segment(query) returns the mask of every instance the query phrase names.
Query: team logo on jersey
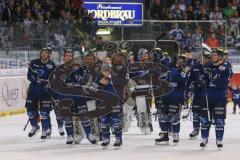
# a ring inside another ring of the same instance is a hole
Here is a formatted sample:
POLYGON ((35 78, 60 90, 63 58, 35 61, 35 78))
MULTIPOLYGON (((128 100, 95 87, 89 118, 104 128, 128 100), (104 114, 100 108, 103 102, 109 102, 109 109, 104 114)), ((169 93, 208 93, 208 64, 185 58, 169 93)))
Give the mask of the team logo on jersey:
POLYGON ((219 65, 219 70, 222 71, 223 71, 227 68, 225 66, 221 65, 220 67, 219 65))
POLYGON ((48 64, 45 66, 49 69, 52 69, 53 67, 53 65, 49 64, 48 64))
POLYGON ((38 76, 41 76, 46 72, 42 69, 38 69, 37 72, 38 76))

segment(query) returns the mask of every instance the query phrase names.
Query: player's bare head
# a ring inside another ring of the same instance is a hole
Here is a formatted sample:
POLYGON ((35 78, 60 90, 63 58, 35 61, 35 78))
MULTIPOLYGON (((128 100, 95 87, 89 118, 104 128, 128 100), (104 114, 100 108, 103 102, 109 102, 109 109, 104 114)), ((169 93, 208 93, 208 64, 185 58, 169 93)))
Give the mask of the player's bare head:
POLYGON ((74 61, 74 55, 73 51, 69 49, 70 50, 66 50, 64 53, 64 61, 65 63, 69 63, 74 61))
POLYGON ((95 63, 96 58, 94 54, 90 53, 86 55, 84 59, 85 64, 88 66, 93 64, 94 63, 95 63))
POLYGON ((185 54, 181 54, 183 55, 178 56, 177 63, 178 66, 180 67, 185 66, 188 59, 187 55, 185 54))
POLYGON ((127 58, 125 54, 120 52, 119 53, 115 53, 112 57, 112 65, 115 66, 120 66, 125 65, 126 59, 127 58))
POLYGON ((107 56, 103 58, 103 63, 106 64, 110 65, 111 63, 111 58, 107 56))
POLYGON ((52 53, 51 48, 47 47, 49 48, 43 48, 41 52, 40 53, 40 58, 45 61, 49 59, 51 54, 52 53))
POLYGON ((141 48, 138 53, 138 58, 140 62, 144 63, 149 61, 149 59, 148 50, 144 48, 141 48))

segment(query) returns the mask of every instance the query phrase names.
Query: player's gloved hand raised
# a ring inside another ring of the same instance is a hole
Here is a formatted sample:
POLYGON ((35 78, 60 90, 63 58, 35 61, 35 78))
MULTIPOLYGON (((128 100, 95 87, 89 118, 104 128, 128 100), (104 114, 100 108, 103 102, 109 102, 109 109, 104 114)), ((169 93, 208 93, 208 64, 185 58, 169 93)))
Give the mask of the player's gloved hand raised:
POLYGON ((204 68, 204 72, 203 70, 204 74, 208 77, 206 78, 212 79, 212 73, 210 68, 204 68))
POLYGON ((95 83, 87 83, 87 84, 82 86, 84 91, 88 94, 92 92, 95 92, 99 90, 98 88, 100 87, 95 83))

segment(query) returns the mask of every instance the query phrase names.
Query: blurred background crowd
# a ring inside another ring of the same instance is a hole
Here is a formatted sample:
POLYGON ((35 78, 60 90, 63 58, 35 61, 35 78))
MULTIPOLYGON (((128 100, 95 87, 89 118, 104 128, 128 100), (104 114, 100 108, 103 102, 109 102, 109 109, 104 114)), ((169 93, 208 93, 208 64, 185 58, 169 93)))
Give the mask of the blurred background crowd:
MULTIPOLYGON (((96 35, 98 28, 97 22, 84 6, 84 0, 0 0, 0 48, 36 48, 41 48, 47 44, 60 50, 65 47, 79 47, 83 46, 96 47, 101 50, 104 42, 103 37, 96 35)), ((201 21, 211 20, 216 21, 211 23, 201 23, 201 26, 197 23, 167 23, 161 24, 154 21, 153 25, 158 32, 158 26, 161 26, 161 32, 167 32, 167 38, 178 41, 182 49, 187 50, 191 50, 201 45, 202 40, 212 47, 219 47, 225 44, 229 47, 235 47, 237 36, 240 35, 240 0, 144 0, 145 10, 145 19, 150 20, 203 20, 201 21)))

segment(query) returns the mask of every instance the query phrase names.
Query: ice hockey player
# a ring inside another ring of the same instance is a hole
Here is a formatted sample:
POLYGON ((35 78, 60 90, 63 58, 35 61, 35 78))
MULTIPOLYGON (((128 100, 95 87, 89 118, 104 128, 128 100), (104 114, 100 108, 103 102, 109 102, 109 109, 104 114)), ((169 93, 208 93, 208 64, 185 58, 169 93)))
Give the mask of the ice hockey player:
MULTIPOLYGON (((114 143, 114 145, 115 149, 119 149, 121 147, 122 143, 122 108, 121 104, 120 99, 119 100, 119 104, 115 106, 113 106, 113 108, 112 112, 100 117, 100 125, 102 133, 102 137, 103 141, 101 145, 102 145, 103 149, 106 149, 110 143, 110 128, 111 126, 114 130, 115 137, 116 139, 114 143)), ((115 95, 119 98, 118 94, 116 90, 113 85, 112 78, 112 74, 111 67, 108 65, 106 65, 102 67, 101 72, 98 76, 97 81, 96 81, 99 85, 102 90, 106 90, 115 95)))
POLYGON ((212 54, 211 61, 209 64, 204 66, 204 75, 206 76, 207 82, 207 87, 206 85, 207 93, 207 101, 208 103, 202 108, 201 123, 201 135, 202 141, 201 139, 200 147, 204 148, 206 145, 208 141, 209 134, 211 123, 214 119, 215 126, 216 140, 216 144, 218 148, 222 148, 223 146, 222 142, 224 133, 224 129, 226 114, 226 106, 227 100, 226 91, 228 88, 229 79, 231 72, 229 69, 229 67, 224 64, 224 52, 220 50, 214 50, 212 54))
POLYGON ((200 122, 201 110, 202 106, 206 105, 206 90, 205 86, 206 80, 205 82, 204 76, 202 70, 204 66, 210 62, 210 52, 204 51, 200 56, 200 57, 199 61, 195 63, 191 69, 190 74, 189 83, 193 90, 193 99, 192 106, 193 124, 193 130, 189 135, 190 139, 194 139, 199 135, 200 127, 200 122))
POLYGON ((236 114, 236 110, 237 104, 240 110, 240 88, 235 85, 237 84, 233 83, 229 88, 229 90, 230 90, 232 94, 233 108, 233 112, 231 113, 236 114))
POLYGON ((174 62, 170 67, 169 65, 170 72, 167 79, 170 83, 172 85, 173 89, 171 92, 166 95, 165 94, 162 98, 162 103, 160 107, 159 117, 161 130, 160 134, 160 138, 155 139, 155 143, 158 145, 159 144, 169 144, 169 137, 168 133, 169 125, 172 126, 173 136, 173 142, 174 144, 178 144, 179 140, 180 124, 180 115, 181 105, 183 105, 184 101, 184 94, 186 87, 186 83, 189 77, 189 72, 186 68, 187 57, 185 55, 181 55, 177 57, 177 61, 174 65, 174 62))
MULTIPOLYGON (((80 66, 76 66, 74 63, 74 52, 71 50, 66 50, 64 54, 64 62, 65 62, 62 66, 62 68, 66 68, 65 69, 66 74, 69 74, 69 70, 75 70, 66 78, 65 82, 67 86, 72 87, 76 85, 78 86, 84 84, 84 78, 85 72, 84 68, 80 66)), ((59 96, 61 97, 60 101, 64 98, 70 98, 74 100, 74 102, 73 111, 76 112, 87 111, 86 100, 85 98, 79 96, 79 97, 73 96, 75 97, 71 97, 59 96)), ((81 118, 80 118, 82 125, 86 134, 87 138, 90 142, 90 143, 95 144, 97 143, 95 138, 92 133, 92 130, 90 124, 90 118, 88 117, 83 117, 81 118)), ((67 144, 72 144, 73 142, 74 135, 73 134, 73 124, 72 117, 65 117, 68 119, 65 119, 65 123, 67 135, 67 144)))
POLYGON ((46 139, 51 133, 50 111, 52 110, 52 103, 51 98, 47 93, 45 87, 48 83, 48 78, 50 74, 55 68, 56 67, 54 63, 50 59, 51 52, 51 48, 43 48, 41 52, 40 53, 40 58, 35 59, 30 62, 27 77, 30 82, 30 84, 27 97, 25 106, 27 109, 27 114, 29 118, 32 128, 28 135, 30 137, 34 136, 40 129, 40 128, 37 121, 38 117, 39 116, 41 116, 42 133, 41 138, 42 139, 46 139), (39 115, 39 111, 40 111, 40 115, 39 115))
MULTIPOLYGON (((92 84, 92 82, 95 83, 97 76, 100 72, 102 64, 103 65, 101 60, 96 57, 97 51, 96 49, 90 49, 88 54, 84 56, 84 63, 85 73, 84 80, 86 84, 92 84)), ((97 118, 92 118, 90 119, 93 132, 96 137, 97 140, 101 140, 101 131, 99 125, 99 123, 100 119, 96 117, 97 118)), ((93 99, 89 98, 91 99, 87 99, 87 107, 90 109, 94 109, 96 106, 97 101, 93 99)), ((105 58, 107 61, 107 63, 111 63, 111 58, 110 61, 108 56, 107 58, 105 58)))
MULTIPOLYGON (((139 63, 133 64, 130 65, 130 69, 129 70, 131 79, 133 77, 138 77, 138 78, 134 80, 136 81, 137 85, 134 91, 135 92, 137 93, 138 92, 138 88, 140 88, 149 85, 150 87, 150 81, 148 77, 148 69, 144 66, 151 62, 149 57, 150 53, 146 48, 141 48, 138 53, 138 57, 139 63)), ((151 133, 152 129, 153 130, 152 126, 151 115, 150 110, 152 97, 146 97, 146 95, 140 95, 137 95, 135 100, 136 102, 137 115, 136 117, 138 121, 138 125, 142 133, 146 135, 151 133)))

